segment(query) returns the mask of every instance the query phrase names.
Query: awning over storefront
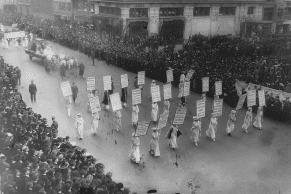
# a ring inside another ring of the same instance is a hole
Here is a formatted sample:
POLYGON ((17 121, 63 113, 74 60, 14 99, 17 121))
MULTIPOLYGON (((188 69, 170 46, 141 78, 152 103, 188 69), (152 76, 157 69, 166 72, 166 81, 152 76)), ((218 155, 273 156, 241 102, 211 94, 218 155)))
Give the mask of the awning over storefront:
POLYGON ((249 23, 263 24, 271 24, 272 22, 272 21, 258 20, 253 19, 249 19, 244 22, 249 23))
POLYGON ((181 20, 185 20, 185 17, 183 16, 179 17, 170 17, 172 18, 165 17, 161 17, 158 19, 164 21, 168 21, 181 20))

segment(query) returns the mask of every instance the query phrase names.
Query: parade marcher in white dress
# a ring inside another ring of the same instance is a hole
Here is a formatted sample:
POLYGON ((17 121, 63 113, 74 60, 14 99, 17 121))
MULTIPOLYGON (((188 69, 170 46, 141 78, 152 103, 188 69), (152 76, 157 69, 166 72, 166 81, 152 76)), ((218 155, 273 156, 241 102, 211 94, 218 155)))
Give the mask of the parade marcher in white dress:
POLYGON ((157 102, 153 102, 152 105, 151 117, 153 122, 156 123, 158 119, 158 114, 159 108, 157 102))
POLYGON ((218 125, 217 119, 212 112, 212 118, 210 119, 210 123, 207 131, 206 132, 206 136, 209 137, 214 141, 215 141, 215 139, 216 135, 215 137, 217 130, 217 123, 218 125))
POLYGON ((87 107, 88 111, 91 111, 90 103, 89 99, 94 97, 94 93, 93 95, 92 91, 89 91, 88 96, 88 100, 87 107))
POLYGON ((234 123, 236 119, 236 111, 234 110, 232 110, 230 116, 229 114, 229 118, 227 122, 227 126, 226 131, 229 136, 231 136, 231 133, 234 129, 235 125, 234 123))
POLYGON ((183 97, 184 91, 184 82, 183 81, 179 83, 179 91, 178 98, 181 99, 182 95, 183 97))
POLYGON ((201 99, 202 99, 206 101, 206 94, 204 93, 202 93, 201 99))
POLYGON ((137 127, 138 119, 139 108, 138 105, 133 105, 132 108, 132 125, 136 128, 137 127))
POLYGON ((81 141, 83 138, 83 133, 84 123, 84 119, 82 118, 82 114, 80 113, 78 113, 77 116, 75 123, 75 126, 77 134, 77 139, 78 137, 81 141))
POLYGON ((100 117, 98 112, 94 112, 92 115, 92 117, 91 128, 95 136, 97 134, 97 130, 99 126, 100 117))
POLYGON ((250 125, 250 124, 252 121, 252 107, 249 107, 247 111, 245 116, 243 125, 242 126, 242 130, 243 128, 245 132, 248 133, 248 132, 247 130, 250 125))
POLYGON ((253 124, 254 127, 260 129, 260 130, 262 129, 263 115, 263 107, 258 107, 257 114, 255 118, 255 122, 253 124))
POLYGON ((185 77, 184 73, 185 73, 184 70, 180 76, 180 83, 185 81, 185 77))
POLYGON ((149 99, 151 100, 152 99, 152 95, 151 88, 155 86, 156 86, 156 84, 155 80, 152 80, 150 91, 150 95, 149 99))
POLYGON ((24 42, 25 47, 28 47, 28 43, 29 41, 27 35, 26 35, 24 39, 25 44, 24 42))
POLYGON ((120 110, 116 111, 114 113, 114 124, 117 131, 122 128, 122 125, 121 120, 122 114, 120 110))
POLYGON ((72 96, 68 96, 68 98, 67 96, 65 100, 66 100, 67 114, 69 118, 71 116, 71 112, 72 104, 71 105, 72 101, 72 96))
POLYGON ((174 150, 178 148, 177 142, 177 138, 182 134, 177 127, 177 125, 172 125, 170 129, 165 137, 166 138, 170 139, 169 140, 169 146, 174 150))
POLYGON ((170 104, 169 100, 167 99, 165 100, 164 101, 164 105, 163 112, 167 111, 168 112, 169 112, 170 104))
POLYGON ((152 138, 150 144, 150 149, 149 153, 155 157, 156 157, 160 156, 159 143, 159 141, 160 133, 159 133, 157 128, 155 127, 151 130, 153 130, 152 134, 152 138))
POLYGON ((193 118, 194 120, 193 124, 191 128, 192 133, 191 140, 191 141, 195 143, 196 146, 198 146, 199 138, 201 135, 201 121, 195 116, 193 118))
POLYGON ((136 133, 133 133, 132 136, 132 143, 131 150, 129 154, 130 159, 134 162, 138 164, 139 162, 140 164, 140 157, 141 159, 140 152, 140 147, 139 149, 140 144, 140 140, 136 133))

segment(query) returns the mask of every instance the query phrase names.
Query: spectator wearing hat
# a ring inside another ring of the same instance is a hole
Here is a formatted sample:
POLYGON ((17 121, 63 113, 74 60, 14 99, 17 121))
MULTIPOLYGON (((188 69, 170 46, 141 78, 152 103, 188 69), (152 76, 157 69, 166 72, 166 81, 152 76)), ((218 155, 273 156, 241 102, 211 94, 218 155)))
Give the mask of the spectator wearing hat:
POLYGON ((153 157, 158 157, 160 156, 159 141, 160 134, 157 127, 152 128, 153 132, 152 133, 152 138, 150 144, 150 151, 149 151, 151 155, 155 156, 153 157))
POLYGON ((77 116, 75 123, 75 126, 77 134, 77 138, 81 140, 83 139, 83 135, 84 119, 82 118, 82 114, 80 113, 78 113, 77 116))
POLYGON ((192 132, 191 141, 195 143, 196 146, 198 146, 199 138, 201 135, 201 121, 196 117, 198 116, 194 116, 193 119, 194 119, 191 129, 192 132))
POLYGON ((230 116, 229 114, 229 118, 227 122, 227 126, 226 130, 227 134, 231 137, 231 133, 234 129, 235 125, 234 123, 236 119, 236 110, 232 110, 230 116))
POLYGON ((31 80, 31 84, 29 86, 29 91, 31 98, 31 102, 33 102, 31 103, 36 102, 36 96, 37 88, 35 84, 34 85, 33 80, 31 80))

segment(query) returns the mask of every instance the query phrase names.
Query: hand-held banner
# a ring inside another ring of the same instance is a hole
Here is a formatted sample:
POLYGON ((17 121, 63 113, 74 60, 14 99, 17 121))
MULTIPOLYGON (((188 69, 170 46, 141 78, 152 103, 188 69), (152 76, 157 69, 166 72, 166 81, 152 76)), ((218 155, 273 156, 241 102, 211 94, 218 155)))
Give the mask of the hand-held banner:
POLYGON ((172 82, 173 80, 173 70, 171 69, 166 71, 167 78, 167 82, 172 82))
POLYGON ((200 118, 205 117, 205 111, 206 101, 202 99, 203 100, 198 100, 197 103, 197 118, 200 118))
POLYGON ((103 76, 104 89, 105 91, 113 89, 111 87, 111 76, 103 76))
POLYGON ((247 94, 242 94, 244 95, 240 96, 239 100, 236 107, 236 110, 238 110, 242 108, 246 98, 247 94))
POLYGON ((145 84, 145 71, 142 71, 138 72, 138 85, 142 85, 145 84))
POLYGON ((190 81, 186 82, 184 82, 184 86, 183 95, 184 97, 189 95, 190 93, 190 81))
POLYGON ((202 92, 208 92, 209 90, 209 77, 203 77, 202 80, 202 92))
POLYGON ((257 105, 256 104, 256 90, 250 90, 252 91, 248 91, 247 94, 247 106, 249 107, 257 105))
POLYGON ((259 106, 265 106, 266 105, 265 98, 265 94, 264 90, 259 90, 258 92, 259 102, 259 106))
POLYGON ((93 97, 89 99, 91 110, 92 113, 94 113, 102 110, 101 109, 99 98, 100 97, 96 96, 94 97, 93 97))
POLYGON ((128 87, 128 75, 127 74, 123 74, 122 76, 121 74, 121 88, 125 88, 128 87))
POLYGON ((216 117, 218 116, 222 116, 223 103, 223 99, 216 99, 215 101, 214 99, 214 104, 213 113, 216 117))
POLYGON ((215 84, 215 92, 216 96, 222 95, 222 81, 216 81, 215 84))
POLYGON ((147 134, 149 126, 150 126, 150 121, 141 121, 143 122, 138 122, 138 125, 136 131, 137 136, 143 136, 147 134))
POLYGON ((96 89, 96 86, 95 77, 88 77, 86 78, 87 84, 87 89, 88 91, 92 91, 96 89))
POLYGON ((137 104, 141 104, 141 89, 133 89, 132 92, 132 103, 133 105, 137 104))
POLYGON ((163 85, 164 96, 164 100, 169 99, 173 98, 172 97, 172 89, 171 91, 172 85, 170 84, 165 84, 167 85, 163 85))
POLYGON ((153 86, 155 87, 151 87, 152 101, 153 102, 157 102, 161 101, 160 90, 159 86, 153 86))
POLYGON ((61 85, 61 89, 64 97, 71 96, 72 94, 71 85, 70 87, 70 82, 68 81, 64 81, 66 82, 63 82, 59 85, 61 85))
POLYGON ((192 69, 190 69, 187 74, 185 78, 187 79, 185 80, 190 80, 192 77, 195 71, 192 69))
POLYGON ((115 113, 115 111, 123 109, 122 108, 122 106, 119 93, 113 93, 115 94, 111 94, 110 96, 110 100, 112 107, 112 109, 115 113))
POLYGON ((187 108, 183 107, 178 107, 176 111, 173 123, 175 125, 182 125, 184 122, 187 110, 187 108))
POLYGON ((166 111, 160 115, 160 117, 158 125, 158 129, 162 129, 162 128, 166 127, 168 119, 169 114, 168 111, 166 111))

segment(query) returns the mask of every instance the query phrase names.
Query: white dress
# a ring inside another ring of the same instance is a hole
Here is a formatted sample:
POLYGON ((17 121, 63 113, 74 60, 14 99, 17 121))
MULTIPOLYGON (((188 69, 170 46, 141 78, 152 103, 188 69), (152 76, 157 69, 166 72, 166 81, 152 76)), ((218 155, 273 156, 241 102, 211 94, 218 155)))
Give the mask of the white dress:
POLYGON ((91 125, 93 133, 97 133, 97 130, 99 126, 99 122, 100 118, 98 112, 97 112, 93 115, 92 126, 91 125))
POLYGON ((72 104, 71 106, 72 101, 72 97, 70 96, 68 97, 66 97, 66 101, 67 113, 70 118, 71 112, 72 104))
POLYGON ((255 118, 255 122, 253 124, 254 126, 261 129, 262 127, 262 121, 263 111, 262 110, 258 110, 257 113, 256 117, 255 118))
POLYGON ((229 118, 227 122, 227 128, 226 129, 227 133, 231 133, 234 129, 235 126, 234 123, 236 119, 235 115, 231 114, 230 113, 229 118))
POLYGON ((122 126, 121 120, 122 114, 120 110, 119 110, 115 112, 114 123, 116 129, 119 130, 122 126))
POLYGON ((193 122, 193 125, 191 129, 192 133, 191 140, 195 142, 196 143, 200 142, 199 141, 199 137, 201 132, 201 122, 199 121, 195 122, 193 122))
POLYGON ((185 76, 186 75, 182 74, 180 76, 180 82, 184 82, 185 80, 185 76))
POLYGON ((164 107, 163 112, 168 111, 169 113, 170 103, 169 101, 164 101, 164 107))
POLYGON ((140 147, 139 149, 140 142, 139 137, 137 137, 133 136, 132 139, 132 143, 131 150, 129 154, 130 159, 135 162, 138 163, 140 162, 140 147))
POLYGON ((217 118, 215 117, 213 117, 210 119, 210 123, 207 131, 206 132, 206 136, 211 138, 214 139, 215 139, 215 135, 217 128, 217 123, 218 125, 217 120, 217 118))
POLYGON ((137 124, 138 120, 139 107, 137 106, 133 106, 132 119, 132 124, 135 125, 137 124))
POLYGON ((152 153, 155 157, 160 156, 159 143, 159 141, 160 133, 156 132, 153 132, 152 135, 152 139, 150 143, 150 149, 151 155, 152 153))
POLYGON ((83 138, 83 134, 84 120, 81 116, 80 118, 76 118, 75 127, 76 127, 77 137, 79 138, 83 138))
POLYGON ((152 106, 152 110, 151 115, 152 121, 156 122, 158 119, 158 109, 159 111, 158 104, 157 103, 153 103, 152 106))
POLYGON ((179 91, 178 98, 181 98, 183 96, 184 90, 184 82, 180 82, 179 87, 179 91))
POLYGON ((242 128, 245 130, 247 130, 250 125, 252 118, 252 112, 251 111, 247 111, 244 119, 244 124, 243 122, 242 128))
POLYGON ((177 135, 178 129, 175 127, 173 127, 173 129, 171 133, 171 135, 169 141, 170 147, 174 149, 177 148, 178 148, 177 141, 177 135))

